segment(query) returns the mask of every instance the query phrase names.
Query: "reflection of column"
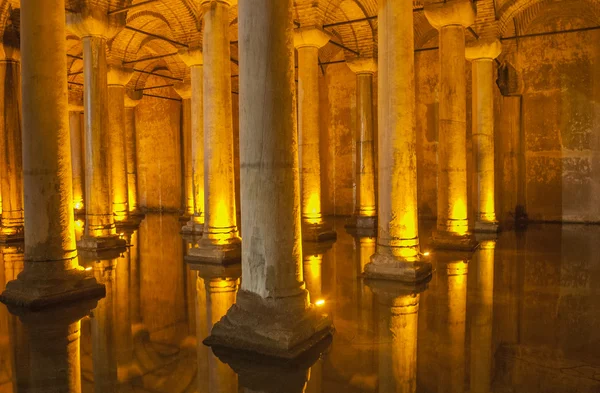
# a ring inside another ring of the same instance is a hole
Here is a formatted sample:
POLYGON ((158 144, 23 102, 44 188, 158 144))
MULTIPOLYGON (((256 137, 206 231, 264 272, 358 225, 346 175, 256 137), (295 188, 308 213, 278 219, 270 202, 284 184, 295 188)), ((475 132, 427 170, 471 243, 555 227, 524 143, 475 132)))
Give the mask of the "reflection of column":
POLYGON ((112 210, 116 222, 121 223, 128 220, 129 216, 128 199, 128 188, 125 143, 126 126, 125 111, 125 87, 133 75, 133 70, 124 68, 112 66, 108 68, 108 135, 108 142, 111 180, 112 210))
POLYGON ((201 48, 194 48, 179 51, 179 56, 190 69, 191 83, 190 115, 191 117, 191 134, 190 138, 192 175, 193 201, 194 213, 189 224, 182 229, 185 231, 189 231, 195 234, 202 234, 204 227, 204 197, 204 121, 203 94, 204 90, 203 81, 203 58, 201 48))
POLYGON ((498 228, 495 210, 495 177, 494 130, 494 60, 501 52, 502 46, 499 40, 479 42, 466 48, 466 58, 472 61, 472 133, 475 156, 477 183, 477 204, 478 208, 475 227, 475 232, 497 232, 498 228))
MULTIPOLYGON (((0 305, 0 392, 12 392, 16 391, 13 382, 16 378, 14 366, 13 345, 14 340, 11 340, 10 333, 11 317, 6 307, 0 305)), ((7 281, 6 276, 4 262, 0 266, 0 291, 4 290, 7 281)))
POLYGON ((446 2, 434 2, 425 5, 425 14, 430 23, 439 30, 440 42, 440 73, 439 134, 438 152, 439 158, 438 170, 437 227, 433 240, 436 247, 443 248, 473 249, 475 245, 468 228, 467 181, 466 136, 466 93, 465 54, 465 28, 473 24, 475 15, 474 8, 471 0, 450 0, 446 2))
POLYGON ((102 296, 104 288, 79 267, 75 243, 72 197, 72 189, 67 96, 64 0, 50 0, 42 2, 27 0, 21 2, 21 29, 23 129, 23 164, 25 207, 28 223, 25 229, 25 267, 17 280, 9 283, 0 300, 8 303, 41 307, 49 304, 82 299, 89 297, 102 296))
POLYGON ((348 67, 357 75, 356 83, 357 87, 356 103, 357 119, 357 129, 355 133, 357 168, 355 181, 356 187, 355 209, 354 216, 349 225, 361 228, 376 228, 376 207, 374 151, 373 90, 373 77, 377 70, 376 60, 372 58, 357 58, 347 62, 348 67))
POLYGON ((128 198, 129 215, 139 215, 138 205, 137 182, 137 152, 136 148, 137 144, 136 126, 135 119, 135 108, 139 103, 143 96, 142 91, 138 91, 128 90, 125 95, 125 144, 126 158, 128 198))
POLYGON ((308 303, 308 294, 303 284, 298 172, 297 139, 295 124, 294 75, 294 58, 292 36, 292 1, 246 0, 239 3, 239 26, 240 62, 245 65, 240 71, 240 151, 242 218, 245 238, 250 240, 242 243, 242 288, 238 293, 236 306, 231 308, 223 319, 213 327, 212 334, 205 342, 210 345, 216 344, 245 349, 277 356, 297 355, 296 350, 302 344, 309 346, 330 333, 331 321, 308 303))
POLYGON ((193 177, 192 164, 192 105, 191 103, 192 89, 191 83, 187 82, 175 84, 174 89, 182 99, 182 115, 181 122, 182 144, 183 165, 184 179, 184 217, 191 219, 194 213, 193 177))
POLYGON ((402 1, 382 0, 379 5, 379 41, 380 45, 379 74, 379 100, 378 171, 379 192, 378 217, 378 243, 377 252, 365 269, 365 273, 368 277, 391 279, 412 282, 422 281, 431 275, 431 265, 419 262, 419 241, 418 234, 416 145, 415 118, 414 47, 413 36, 413 3, 402 1), (397 23, 398 19, 405 22, 397 23))
POLYGON ((141 325, 142 321, 141 312, 141 302, 140 283, 141 279, 140 272, 139 243, 139 231, 134 231, 131 236, 129 249, 130 261, 130 312, 132 325, 141 325))
POLYGON ((372 237, 355 237, 356 247, 356 252, 358 259, 356 269, 357 267, 357 282, 356 284, 358 292, 357 306, 358 312, 357 321, 359 325, 359 329, 367 335, 371 332, 373 332, 373 297, 372 292, 362 281, 361 276, 367 263, 369 263, 371 256, 375 253, 376 247, 376 238, 372 237))
POLYGON ((3 115, 0 125, 1 129, 0 144, 1 175, 2 210, 0 236, 0 242, 22 241, 24 237, 23 184, 23 170, 20 89, 20 62, 19 47, 11 48, 7 42, 4 46, 4 55, 0 63, 0 106, 3 115))
POLYGON ((496 240, 485 240, 480 242, 480 247, 477 252, 478 258, 478 262, 476 274, 475 305, 475 309, 471 317, 471 337, 470 346, 471 350, 470 361, 471 366, 470 371, 470 391, 473 393, 486 393, 491 392, 491 384, 493 353, 492 331, 493 323, 494 257, 496 240))
POLYGON ((303 254, 303 268, 305 284, 310 296, 311 303, 315 304, 315 303, 319 304, 323 301, 322 296, 322 270, 323 254, 317 253, 309 253, 304 247, 303 254))
POLYGON ((82 122, 83 106, 69 104, 69 111, 70 140, 71 152, 72 173, 73 191, 73 205, 76 213, 81 213, 84 209, 84 170, 83 147, 83 126, 82 122))
POLYGON ((229 14, 232 0, 202 0, 201 4, 204 8, 203 53, 204 58, 203 79, 203 91, 206 98, 203 102, 204 124, 204 165, 205 171, 204 182, 205 218, 203 236, 199 243, 199 247, 191 250, 189 254, 191 258, 215 263, 226 263, 239 262, 241 255, 241 242, 237 227, 235 189, 231 84, 230 48, 229 35, 229 14))
POLYGON ((299 157, 301 189, 302 227, 303 241, 319 241, 331 239, 335 239, 336 233, 323 222, 321 204, 320 134, 319 109, 319 49, 327 44, 330 39, 329 34, 319 28, 312 27, 297 30, 294 35, 294 43, 298 53, 298 113, 299 157))

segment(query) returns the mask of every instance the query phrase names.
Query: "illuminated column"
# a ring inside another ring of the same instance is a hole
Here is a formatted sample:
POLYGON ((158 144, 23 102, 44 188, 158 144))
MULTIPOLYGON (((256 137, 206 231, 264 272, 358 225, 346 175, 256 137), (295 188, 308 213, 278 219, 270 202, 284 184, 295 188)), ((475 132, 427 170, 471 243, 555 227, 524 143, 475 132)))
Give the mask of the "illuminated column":
POLYGON ((34 0, 21 0, 21 28, 23 135, 23 165, 25 204, 25 216, 28 223, 25 229, 25 241, 24 270, 15 281, 9 282, 5 291, 0 298, 1 302, 31 307, 44 307, 52 304, 104 295, 104 287, 98 284, 92 276, 79 267, 75 242, 68 115, 66 64, 64 0, 50 0, 42 2, 34 0))
POLYGON ((379 118, 378 153, 379 162, 378 169, 379 194, 378 201, 378 238, 377 251, 365 269, 365 274, 369 277, 415 282, 422 281, 431 275, 431 264, 419 262, 420 252, 418 232, 416 143, 415 120, 415 97, 413 9, 412 3, 404 1, 382 0, 379 4, 379 35, 378 114, 379 118), (404 23, 396 23, 400 19, 404 23))
POLYGON ((124 96, 125 104, 125 146, 126 158, 127 180, 128 205, 129 209, 129 216, 141 215, 137 203, 138 199, 137 190, 137 160, 136 141, 135 108, 139 103, 143 96, 142 91, 136 91, 128 90, 124 96))
POLYGON ((187 49, 179 51, 180 57, 190 69, 191 79, 191 96, 190 100, 191 132, 190 140, 191 154, 191 168, 193 201, 194 213, 189 223, 183 228, 184 232, 195 234, 202 234, 204 227, 204 189, 205 185, 204 172, 204 140, 203 93, 204 89, 203 82, 203 58, 201 48, 187 49))
POLYGON ((203 91, 205 99, 203 101, 204 125, 204 195, 205 217, 203 236, 199 243, 199 247, 190 250, 188 257, 191 260, 202 261, 210 263, 238 263, 241 257, 241 240, 239 236, 236 219, 232 109, 229 28, 229 13, 232 0, 201 0, 204 8, 203 54, 204 58, 203 75, 203 91))
MULTIPOLYGON (((191 142, 192 138, 191 123, 191 112, 192 108, 191 103, 192 90, 191 83, 187 82, 175 84, 174 89, 182 99, 182 120, 181 118, 183 161, 184 183, 184 217, 190 218, 189 226, 193 225, 192 219, 194 212, 193 178, 192 165, 192 149, 191 142)), ((188 225, 182 229, 186 231, 188 225)))
POLYGON ((376 228, 377 214, 376 206, 374 153, 373 90, 373 77, 377 70, 377 61, 372 58, 357 58, 347 62, 348 67, 357 75, 357 92, 356 101, 357 119, 357 129, 355 135, 357 158, 357 169, 355 181, 356 187, 355 213, 349 226, 355 226, 359 228, 376 228))
POLYGON ((111 66, 108 70, 108 142, 110 163, 112 206, 112 210, 116 223, 123 223, 129 220, 128 195, 128 185, 126 161, 125 140, 126 129, 125 106, 125 87, 133 75, 133 69, 129 69, 111 66))
POLYGON ((6 43, 2 45, 3 49, 0 62, 0 106, 3 116, 0 124, 1 130, 0 143, 1 177, 2 209, 0 236, 0 242, 4 243, 24 240, 23 182, 22 138, 21 121, 21 115, 20 56, 18 42, 15 43, 6 43))
POLYGON ((440 68, 438 166, 437 228, 433 236, 433 243, 438 248, 462 249, 471 250, 477 245, 469 234, 468 221, 466 136, 466 115, 465 28, 473 24, 475 16, 474 6, 471 0, 450 0, 446 2, 436 2, 425 5, 425 14, 432 26, 439 30, 440 44, 439 54, 440 68))
POLYGON ((304 241, 322 241, 336 238, 336 233, 323 222, 321 206, 321 179, 320 156, 319 87, 319 61, 318 57, 319 49, 327 44, 330 39, 330 35, 321 29, 314 27, 295 30, 294 36, 294 43, 298 53, 298 110, 299 158, 301 187, 302 235, 304 241))
POLYGON ((475 151, 475 170, 477 178, 477 195, 478 209, 475 227, 475 232, 498 232, 498 226, 495 211, 495 177, 494 134, 494 60, 501 52, 502 46, 499 40, 479 41, 475 44, 466 48, 466 58, 472 62, 472 130, 473 144, 475 151))
POLYGON ((303 282, 298 167, 298 153, 295 113, 292 0, 274 2, 270 0, 242 0, 239 4, 239 25, 240 63, 245 65, 240 70, 240 151, 242 218, 245 238, 249 240, 242 243, 242 286, 237 296, 236 305, 229 310, 226 317, 217 323, 205 343, 245 349, 269 355, 286 357, 295 356, 331 333, 331 319, 311 305, 303 282))
MULTIPOLYGON (((109 133, 110 121, 108 103, 108 71, 106 59, 106 41, 115 34, 121 26, 116 19, 110 19, 99 6, 88 5, 83 7, 80 14, 67 13, 67 19, 70 30, 82 38, 84 65, 83 71, 84 79, 85 151, 86 151, 85 196, 86 219, 84 236, 77 242, 78 250, 98 250, 124 247, 126 242, 117 236, 113 211, 113 202, 111 192, 111 151, 109 133)), ((119 194, 119 201, 123 201, 123 196, 119 194)), ((119 107, 123 106, 123 96, 119 107)))
POLYGON ((70 141, 71 151, 72 174, 73 190, 73 204, 75 213, 84 213, 84 174, 83 143, 83 126, 82 122, 83 108, 82 103, 69 103, 69 110, 70 141))
POLYGON ((493 327, 494 265, 494 256, 496 240, 490 239, 480 241, 480 247, 477 252, 478 260, 476 275, 476 280, 474 312, 471 317, 471 337, 470 346, 471 350, 470 361, 470 392, 475 393, 488 393, 492 391, 493 339, 492 333, 493 327))

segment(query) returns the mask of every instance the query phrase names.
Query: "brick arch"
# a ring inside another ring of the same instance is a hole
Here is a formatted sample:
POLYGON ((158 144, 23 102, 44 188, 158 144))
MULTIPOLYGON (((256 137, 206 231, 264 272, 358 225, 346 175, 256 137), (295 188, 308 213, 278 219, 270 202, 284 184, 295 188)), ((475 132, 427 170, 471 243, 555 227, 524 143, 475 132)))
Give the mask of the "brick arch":
MULTIPOLYGON (((377 19, 372 20, 337 26, 328 29, 338 40, 346 46, 360 53, 360 56, 369 57, 376 55, 377 19)), ((370 16, 377 15, 377 9, 372 9, 373 4, 363 4, 357 0, 335 0, 335 5, 332 1, 327 8, 324 24, 357 19, 362 19, 370 16)), ((356 55, 351 53, 346 53, 349 55, 356 55)))

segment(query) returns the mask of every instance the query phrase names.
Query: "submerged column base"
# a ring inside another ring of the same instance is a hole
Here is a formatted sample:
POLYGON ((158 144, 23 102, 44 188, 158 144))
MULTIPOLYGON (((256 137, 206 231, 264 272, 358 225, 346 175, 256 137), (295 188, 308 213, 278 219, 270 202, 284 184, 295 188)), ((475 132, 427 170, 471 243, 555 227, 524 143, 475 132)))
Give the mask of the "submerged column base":
POLYGON ((83 236, 81 239, 77 241, 77 250, 89 251, 106 250, 113 249, 126 248, 126 239, 121 239, 119 235, 108 235, 110 236, 95 237, 87 236, 83 236))
POLYGON ((500 231, 499 224, 497 221, 477 221, 474 228, 474 232, 479 233, 497 233, 500 231))
POLYGON ((303 221, 302 224, 302 240, 306 242, 319 242, 337 239, 337 234, 330 224, 324 222, 313 224, 303 221))
POLYGON ((194 264, 220 264, 224 265, 241 263, 241 239, 237 238, 229 239, 225 241, 220 241, 212 239, 202 238, 198 243, 198 247, 193 248, 188 251, 188 255, 184 258, 187 263, 194 264))
POLYGON ((0 297, 0 301, 10 306, 20 307, 35 310, 67 303, 79 301, 86 299, 98 299, 105 296, 105 286, 98 283, 91 272, 87 272, 83 268, 64 271, 58 271, 52 272, 52 267, 57 268, 54 262, 30 262, 42 265, 50 265, 37 270, 43 270, 43 272, 38 272, 34 275, 29 274, 25 271, 19 274, 16 280, 10 281, 6 286, 5 290, 0 297))
POLYGON ((388 254, 378 252, 371 256, 370 263, 364 266, 364 278, 375 279, 392 280, 407 283, 420 283, 430 280, 432 273, 432 265, 427 262, 420 261, 418 257, 414 261, 388 254))
POLYGON ((271 298, 265 299, 249 291, 239 290, 236 302, 222 319, 214 325, 210 336, 203 341, 205 345, 213 347, 224 347, 257 353, 267 356, 288 359, 295 359, 326 338, 332 335, 334 330, 331 318, 327 315, 321 313, 318 308, 309 304, 307 292, 303 291, 300 295, 282 298, 271 298))
POLYGON ((433 248, 438 249, 462 251, 474 251, 478 247, 478 243, 472 234, 468 233, 464 235, 461 235, 451 232, 437 230, 433 233, 431 244, 433 248))
POLYGON ((357 229, 370 229, 377 230, 377 216, 367 216, 353 215, 347 220, 345 224, 345 228, 352 229, 356 228, 357 229))

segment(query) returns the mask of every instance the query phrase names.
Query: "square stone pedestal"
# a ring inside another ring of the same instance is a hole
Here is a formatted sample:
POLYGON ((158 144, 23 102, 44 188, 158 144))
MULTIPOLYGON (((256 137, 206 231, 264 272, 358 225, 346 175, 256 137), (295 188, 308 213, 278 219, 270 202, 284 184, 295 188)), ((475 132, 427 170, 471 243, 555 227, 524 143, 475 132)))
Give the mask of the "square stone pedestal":
POLYGON ((354 215, 347 219, 345 224, 345 228, 350 229, 355 229, 362 230, 360 229, 373 230, 377 230, 377 216, 364 216, 354 215))
POLYGON ((222 319, 214 325, 210 336, 204 340, 204 344, 209 346, 224 347, 257 353, 265 356, 288 359, 297 358, 328 336, 332 335, 334 331, 331 318, 321 312, 319 308, 309 304, 306 290, 296 296, 281 298, 270 298, 266 299, 249 291, 239 290, 236 302, 222 319))
MULTIPOLYGON (((98 283, 91 272, 86 271, 82 268, 65 271, 47 271, 47 267, 40 266, 40 272, 32 274, 26 270, 19 274, 17 279, 7 283, 5 291, 0 296, 0 301, 10 306, 36 310, 86 299, 99 299, 105 296, 105 286, 98 283)), ((29 262, 44 265, 53 262, 29 262)))
POLYGON ((306 242, 319 242, 333 240, 337 240, 337 234, 330 225, 324 222, 317 224, 313 224, 302 222, 302 240, 306 242))
POLYGON ((498 233, 500 229, 499 226, 498 222, 481 221, 477 221, 475 224, 474 231, 476 233, 494 233, 492 234, 498 233))
POLYGON ((411 284, 424 282, 430 280, 432 273, 432 266, 429 262, 404 260, 389 254, 385 254, 377 253, 371 256, 371 261, 365 266, 364 277, 371 279, 391 280, 411 284))
POLYGON ((217 241, 210 239, 202 238, 198 243, 198 247, 190 248, 184 259, 190 264, 217 264, 224 265, 240 263, 241 261, 241 240, 238 238, 230 239, 225 243, 218 243, 217 241))
POLYGON ((142 216, 138 216, 130 215, 127 219, 119 221, 115 221, 115 225, 117 229, 117 232, 120 232, 124 230, 126 231, 130 231, 135 228, 139 227, 140 224, 143 218, 142 216))
POLYGON ((191 220, 188 220, 185 225, 181 227, 181 233, 184 235, 194 236, 198 236, 198 237, 202 236, 204 229, 204 225, 195 223, 191 220))
POLYGON ((432 236, 431 246, 435 249, 462 251, 473 251, 477 249, 478 243, 473 235, 469 233, 464 235, 460 235, 448 232, 440 231, 435 231, 432 236))
POLYGON ((112 235, 110 236, 96 237, 84 236, 79 240, 77 242, 77 249, 81 251, 93 251, 126 248, 126 240, 119 237, 119 235, 112 235))
POLYGON ((5 227, 0 230, 0 244, 24 242, 24 226, 19 226, 17 227, 5 227))

